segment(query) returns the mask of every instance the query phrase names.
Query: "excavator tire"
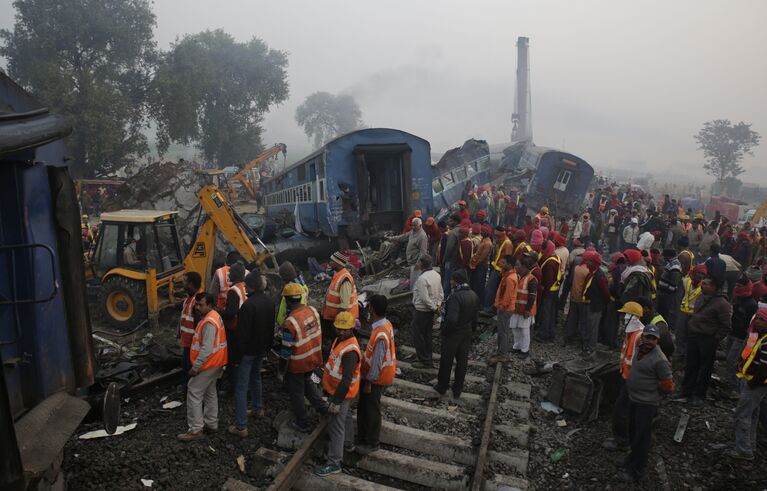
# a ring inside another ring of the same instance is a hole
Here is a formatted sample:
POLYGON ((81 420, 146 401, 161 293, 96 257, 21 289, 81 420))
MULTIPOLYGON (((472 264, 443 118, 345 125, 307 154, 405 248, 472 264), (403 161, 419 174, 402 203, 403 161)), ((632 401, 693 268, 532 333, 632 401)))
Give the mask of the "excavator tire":
POLYGON ((145 284, 140 281, 119 276, 110 276, 103 282, 99 295, 99 304, 102 316, 113 328, 119 331, 127 331, 134 328, 147 319, 148 313, 146 290, 145 284))

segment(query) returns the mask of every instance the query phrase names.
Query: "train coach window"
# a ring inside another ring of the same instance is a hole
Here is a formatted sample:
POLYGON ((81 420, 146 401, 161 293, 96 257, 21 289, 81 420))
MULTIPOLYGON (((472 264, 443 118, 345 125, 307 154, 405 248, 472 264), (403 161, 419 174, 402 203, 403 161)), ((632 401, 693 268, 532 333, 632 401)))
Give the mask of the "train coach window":
POLYGON ((448 173, 444 175, 440 177, 440 179, 442 183, 443 189, 451 187, 454 184, 455 180, 452 173, 448 173))
POLYGON ((554 188, 561 191, 565 191, 568 184, 572 175, 571 171, 565 170, 561 170, 558 175, 555 183, 554 188))
POLYGON ((325 201, 325 180, 323 179, 319 181, 319 201, 325 201))
POLYGON ((439 178, 437 178, 433 180, 433 192, 436 193, 441 193, 444 189, 441 182, 439 178))
POLYGON ((462 166, 454 170, 453 173, 457 181, 463 181, 467 179, 467 172, 466 168, 462 166))

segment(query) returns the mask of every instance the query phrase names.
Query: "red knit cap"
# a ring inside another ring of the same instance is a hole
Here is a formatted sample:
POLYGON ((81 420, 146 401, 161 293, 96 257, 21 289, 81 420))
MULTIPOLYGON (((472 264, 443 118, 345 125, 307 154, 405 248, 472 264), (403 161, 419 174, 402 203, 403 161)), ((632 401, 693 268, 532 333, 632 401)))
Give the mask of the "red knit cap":
POLYGON ((481 224, 477 223, 473 223, 475 224, 472 224, 471 231, 472 234, 477 235, 481 233, 481 224))
POLYGON ((623 253, 626 258, 627 262, 631 265, 639 263, 642 259, 642 255, 640 251, 635 249, 626 249, 623 253))

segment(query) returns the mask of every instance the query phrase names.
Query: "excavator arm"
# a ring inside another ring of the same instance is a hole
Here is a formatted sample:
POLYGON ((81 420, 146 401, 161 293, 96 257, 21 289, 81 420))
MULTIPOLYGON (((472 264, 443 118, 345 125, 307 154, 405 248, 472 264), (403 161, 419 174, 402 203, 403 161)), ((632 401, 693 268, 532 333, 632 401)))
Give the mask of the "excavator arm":
POLYGON ((225 239, 240 253, 248 264, 254 263, 261 268, 271 256, 276 268, 276 262, 266 247, 249 227, 241 219, 223 193, 214 185, 207 185, 197 192, 197 196, 202 212, 205 216, 204 220, 197 230, 197 234, 192 247, 184 261, 184 266, 187 271, 197 271, 205 281, 210 278, 215 247, 216 235, 220 232, 225 239), (254 244, 254 240, 264 247, 264 252, 259 252, 254 244))
POLYGON ((256 199, 256 194, 255 190, 247 178, 248 172, 256 168, 266 161, 275 156, 281 152, 285 156, 288 147, 283 143, 277 143, 257 156, 257 157, 247 164, 238 172, 230 178, 227 183, 231 199, 235 199, 236 192, 233 186, 234 182, 239 182, 247 192, 251 199, 256 199))

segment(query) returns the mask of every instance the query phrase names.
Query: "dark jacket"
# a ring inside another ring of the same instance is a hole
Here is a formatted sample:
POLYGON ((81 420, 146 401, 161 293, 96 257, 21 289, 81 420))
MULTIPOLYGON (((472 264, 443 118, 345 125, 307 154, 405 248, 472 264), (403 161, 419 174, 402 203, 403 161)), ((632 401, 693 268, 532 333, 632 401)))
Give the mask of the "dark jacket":
POLYGON ((230 359, 236 362, 243 356, 254 356, 265 355, 271 348, 274 336, 275 314, 275 304, 264 292, 258 292, 248 296, 239 311, 237 328, 229 342, 230 348, 230 359), (233 350, 231 346, 235 345, 233 350))
POLYGON ((624 282, 618 305, 625 305, 626 302, 631 301, 636 301, 637 298, 643 297, 651 301, 652 289, 651 278, 650 274, 639 271, 635 271, 628 276, 624 282))
POLYGON ((606 275, 599 269, 597 269, 589 287, 584 294, 589 301, 590 311, 593 312, 601 312, 609 300, 610 296, 606 275))
POLYGON ((475 292, 471 290, 469 286, 465 284, 457 287, 447 299, 445 316, 442 331, 445 335, 468 329, 476 329, 477 316, 479 308, 479 299, 475 292))
POLYGON ((726 295, 718 293, 711 296, 705 296, 701 295, 696 301, 693 313, 688 322, 687 326, 689 335, 705 335, 714 337, 719 340, 727 336, 731 330, 732 314, 732 307, 728 301, 726 295))
POLYGON ((732 330, 730 335, 738 339, 745 339, 748 327, 752 318, 755 314, 758 308, 758 302, 752 297, 743 298, 741 297, 736 297, 732 305, 733 310, 732 315, 732 330))
POLYGON ((658 293, 664 294, 675 295, 680 284, 681 278, 681 265, 678 259, 674 258, 666 264, 658 282, 658 293))

